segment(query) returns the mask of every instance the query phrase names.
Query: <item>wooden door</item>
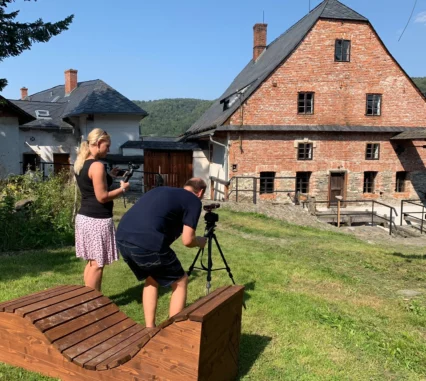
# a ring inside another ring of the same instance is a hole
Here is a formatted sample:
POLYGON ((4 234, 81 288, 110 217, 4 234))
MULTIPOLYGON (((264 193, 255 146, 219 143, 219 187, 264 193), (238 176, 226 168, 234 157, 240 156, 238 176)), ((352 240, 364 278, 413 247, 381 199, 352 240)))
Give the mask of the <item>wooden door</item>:
POLYGON ((175 187, 182 187, 188 179, 193 176, 192 151, 154 151, 144 150, 144 181, 145 189, 148 190, 155 186, 156 186, 156 173, 160 173, 164 180, 164 184, 163 185, 175 187))
POLYGON ((61 172, 63 170, 69 170, 70 168, 70 155, 67 153, 54 153, 53 155, 54 169, 54 173, 57 174, 61 172))
MULTIPOLYGON (((342 196, 344 199, 345 193, 345 173, 343 172, 338 172, 336 173, 330 173, 329 190, 329 206, 332 205, 337 205, 337 201, 336 196, 342 196)), ((342 207, 344 206, 342 203, 342 207)))

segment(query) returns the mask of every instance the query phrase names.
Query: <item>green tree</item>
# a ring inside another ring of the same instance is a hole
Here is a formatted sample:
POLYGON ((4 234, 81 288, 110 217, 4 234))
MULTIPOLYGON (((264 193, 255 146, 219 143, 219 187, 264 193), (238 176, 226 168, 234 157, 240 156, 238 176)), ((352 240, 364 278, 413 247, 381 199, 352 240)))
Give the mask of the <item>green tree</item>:
POLYGON ((412 78, 415 83, 423 93, 426 93, 426 77, 414 77, 412 78))
MULTIPOLYGON (((73 19, 73 15, 68 16, 63 20, 54 23, 46 22, 45 24, 41 18, 33 22, 27 23, 16 22, 15 19, 18 15, 20 11, 15 11, 7 13, 7 6, 15 0, 0 0, 0 62, 9 57, 17 56, 25 50, 30 49, 33 43, 38 42, 45 42, 49 41, 51 37, 60 34, 62 31, 67 30, 73 19)), ((7 84, 7 79, 0 79, 0 91, 2 91, 7 84)), ((27 2, 32 0, 23 0, 27 2)))

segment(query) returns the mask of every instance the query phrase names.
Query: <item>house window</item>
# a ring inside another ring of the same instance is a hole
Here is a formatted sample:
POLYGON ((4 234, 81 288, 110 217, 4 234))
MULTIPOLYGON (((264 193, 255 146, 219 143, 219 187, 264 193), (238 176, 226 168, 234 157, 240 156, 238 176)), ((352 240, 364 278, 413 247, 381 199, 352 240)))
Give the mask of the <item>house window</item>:
POLYGON ((367 94, 366 99, 366 115, 369 116, 380 116, 381 114, 381 109, 382 95, 380 94, 367 94))
POLYGON ((298 114, 313 114, 314 110, 314 93, 312 92, 301 92, 299 93, 298 94, 298 114))
POLYGON ((375 180, 377 173, 378 172, 366 171, 368 172, 364 172, 364 178, 363 193, 374 193, 375 187, 375 180))
POLYGON ((335 61, 340 62, 349 62, 350 60, 350 52, 351 42, 352 41, 348 40, 339 39, 335 41, 335 61))
POLYGON ((296 192, 303 193, 305 194, 309 193, 309 184, 311 173, 312 172, 297 172, 296 175, 296 192))
POLYGON ((260 194, 265 194, 274 193, 274 188, 275 172, 260 172, 260 194))
POLYGON ((396 181, 395 192, 405 192, 406 188, 405 184, 406 182, 407 176, 407 172, 403 171, 400 171, 396 173, 396 181))
POLYGON ((367 143, 366 147, 366 151, 365 156, 366 160, 379 160, 380 144, 374 143, 367 143))
POLYGON ((312 160, 313 156, 313 143, 298 143, 298 154, 297 159, 300 160, 312 160))

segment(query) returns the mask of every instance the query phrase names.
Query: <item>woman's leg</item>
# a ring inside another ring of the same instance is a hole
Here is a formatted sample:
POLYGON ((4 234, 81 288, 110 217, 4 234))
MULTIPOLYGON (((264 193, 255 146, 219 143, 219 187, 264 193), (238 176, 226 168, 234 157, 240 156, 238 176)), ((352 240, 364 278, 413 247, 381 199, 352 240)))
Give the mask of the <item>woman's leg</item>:
POLYGON ((187 294, 188 276, 185 274, 184 276, 172 284, 172 294, 170 303, 169 316, 173 316, 183 310, 185 306, 187 294))
POLYGON ((89 260, 85 268, 84 273, 84 278, 85 286, 87 286, 93 288, 98 291, 101 291, 101 287, 103 271, 103 267, 99 267, 96 261, 94 260, 89 260))
POLYGON ((142 302, 143 306, 146 327, 155 327, 155 318, 157 305, 158 293, 158 284, 153 278, 149 276, 145 281, 142 298, 142 302))

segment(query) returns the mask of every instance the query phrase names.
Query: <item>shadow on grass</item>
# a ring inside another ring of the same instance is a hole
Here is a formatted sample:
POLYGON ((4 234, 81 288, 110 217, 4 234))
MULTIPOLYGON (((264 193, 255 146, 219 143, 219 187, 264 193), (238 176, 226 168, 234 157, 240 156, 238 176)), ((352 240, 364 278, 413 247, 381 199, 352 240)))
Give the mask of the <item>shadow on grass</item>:
POLYGON ((426 260, 426 254, 422 254, 418 255, 414 254, 411 255, 403 254, 399 252, 395 252, 391 254, 391 255, 399 257, 405 259, 425 260, 426 260))
POLYGON ((74 249, 68 249, 53 250, 51 249, 43 251, 42 250, 5 253, 0 254, 1 268, 0 281, 6 281, 17 280, 23 277, 36 277, 43 273, 47 272, 65 274, 63 275, 72 274, 76 271, 74 266, 78 266, 80 259, 76 258, 74 249))
POLYGON ((271 337, 258 335, 248 334, 242 334, 241 337, 240 348, 239 367, 239 371, 237 380, 242 379, 250 370, 253 365, 257 359, 265 349, 272 339, 271 337))
MULTIPOLYGON (((144 282, 140 282, 139 284, 124 291, 120 293, 114 295, 110 295, 109 298, 118 306, 124 306, 134 302, 135 301, 141 305, 142 303, 142 291, 144 286, 144 282)), ((164 294, 171 293, 171 288, 167 287, 158 287, 158 296, 159 300, 164 294)))

